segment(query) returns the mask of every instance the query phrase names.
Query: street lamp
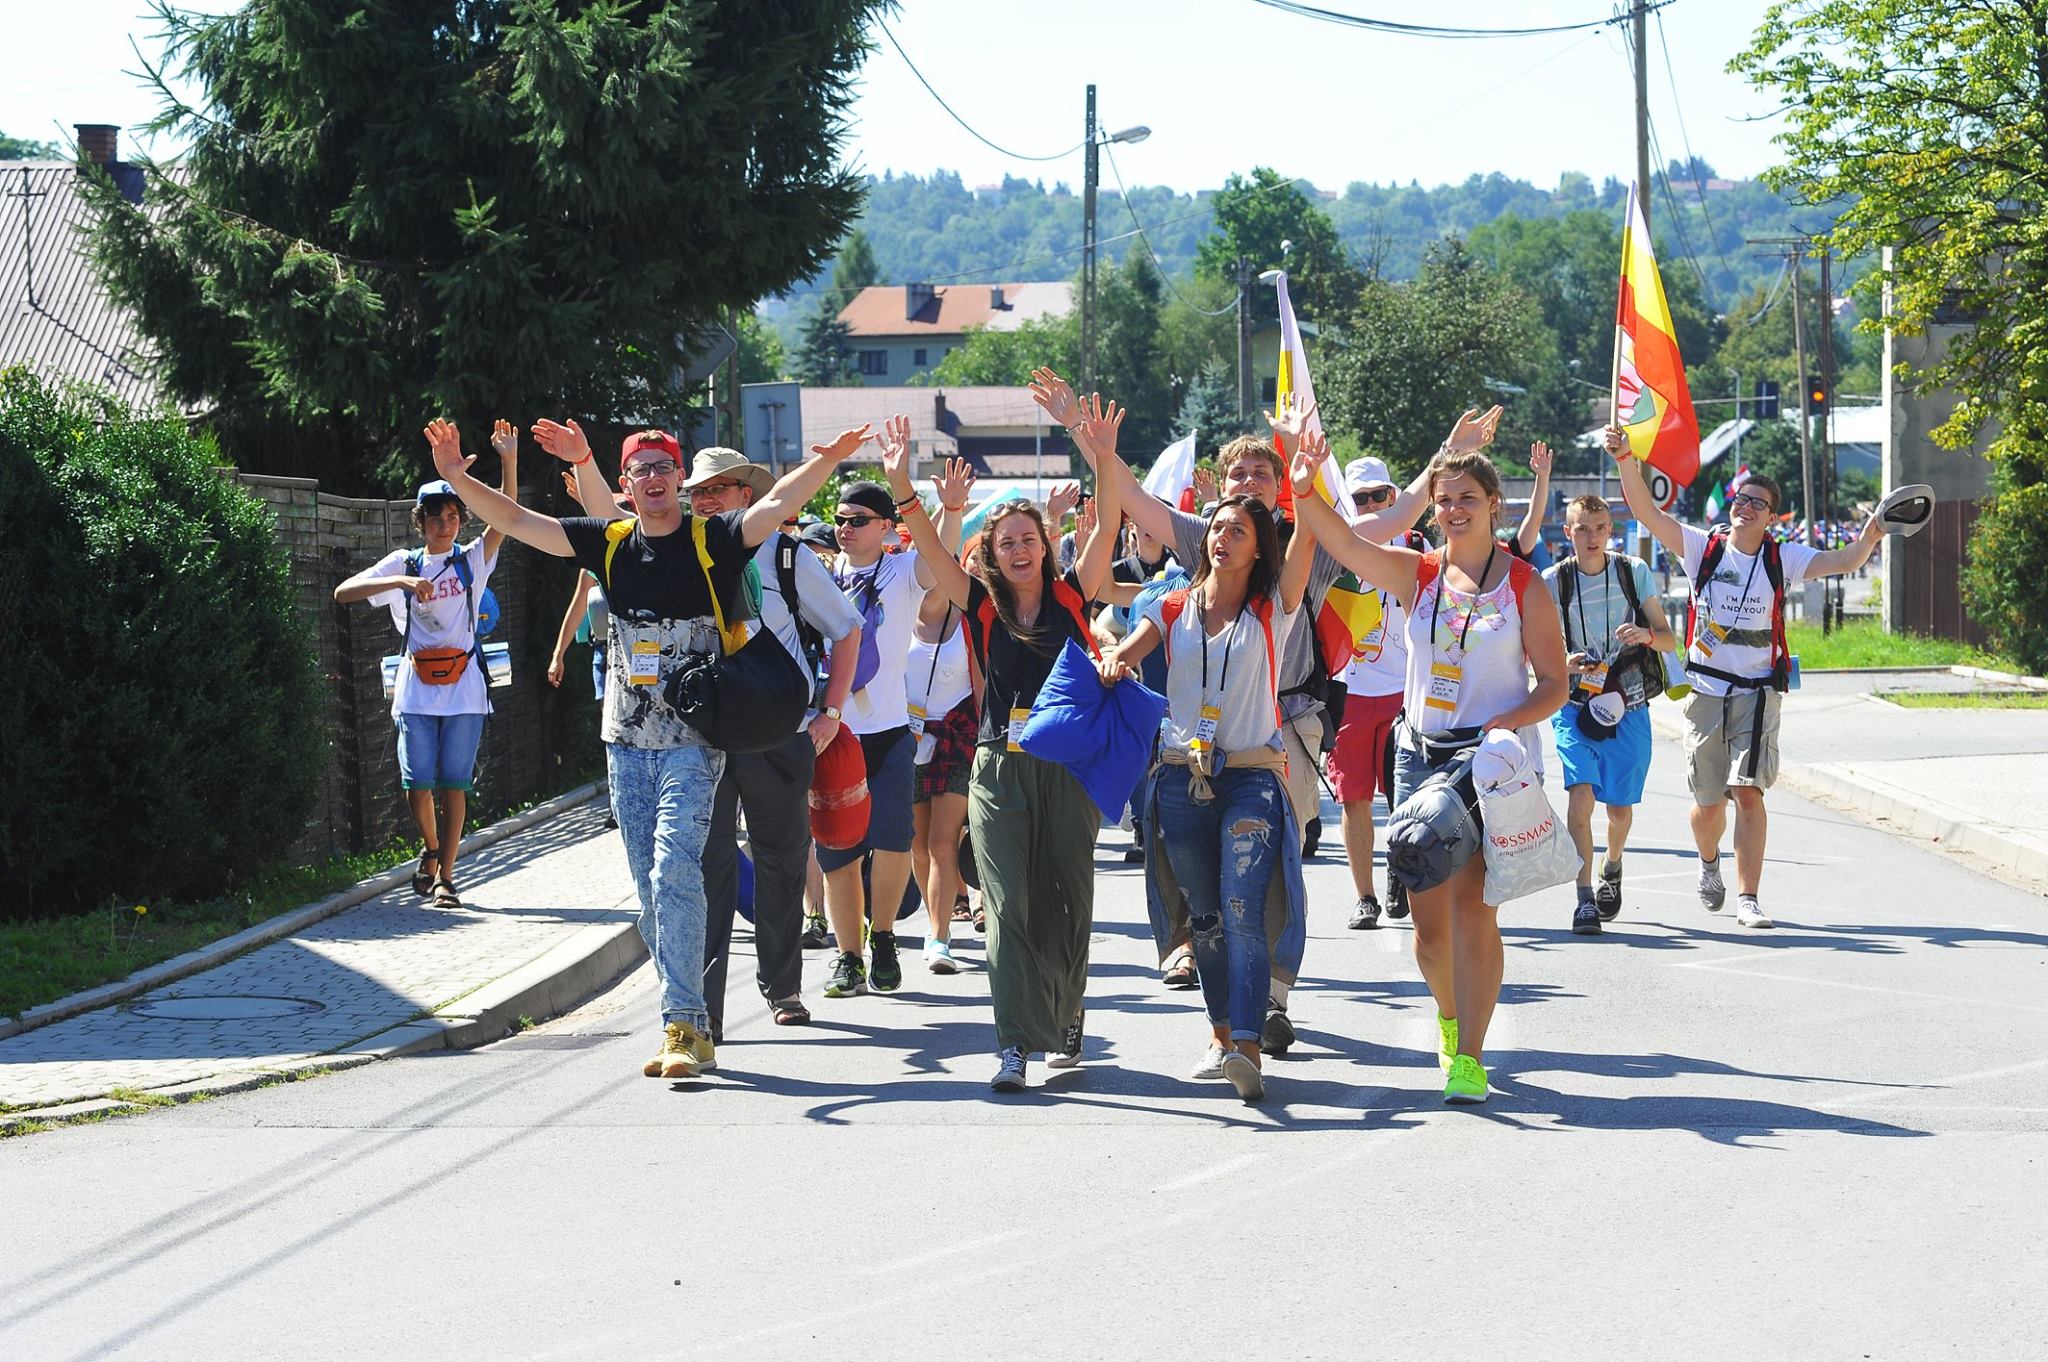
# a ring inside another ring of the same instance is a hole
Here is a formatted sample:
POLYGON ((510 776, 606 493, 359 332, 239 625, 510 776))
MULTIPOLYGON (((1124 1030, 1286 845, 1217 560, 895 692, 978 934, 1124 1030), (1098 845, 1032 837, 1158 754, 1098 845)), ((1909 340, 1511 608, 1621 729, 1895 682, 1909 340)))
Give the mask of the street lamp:
POLYGON ((1084 132, 1084 210, 1081 315, 1081 371, 1078 392, 1085 394, 1094 391, 1095 370, 1096 220, 1100 146, 1122 143, 1138 143, 1149 137, 1150 128, 1140 124, 1114 133, 1099 134, 1096 124, 1096 87, 1091 84, 1086 87, 1086 106, 1084 132))

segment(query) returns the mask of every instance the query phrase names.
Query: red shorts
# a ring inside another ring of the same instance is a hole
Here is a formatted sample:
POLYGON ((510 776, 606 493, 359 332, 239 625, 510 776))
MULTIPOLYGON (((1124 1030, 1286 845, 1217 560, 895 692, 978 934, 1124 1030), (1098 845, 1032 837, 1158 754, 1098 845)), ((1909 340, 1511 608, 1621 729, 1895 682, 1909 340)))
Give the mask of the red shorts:
POLYGON ((1370 803, 1377 793, 1394 721, 1403 706, 1402 694, 1381 696, 1349 695, 1345 701, 1342 721, 1328 766, 1334 796, 1340 804, 1370 803))

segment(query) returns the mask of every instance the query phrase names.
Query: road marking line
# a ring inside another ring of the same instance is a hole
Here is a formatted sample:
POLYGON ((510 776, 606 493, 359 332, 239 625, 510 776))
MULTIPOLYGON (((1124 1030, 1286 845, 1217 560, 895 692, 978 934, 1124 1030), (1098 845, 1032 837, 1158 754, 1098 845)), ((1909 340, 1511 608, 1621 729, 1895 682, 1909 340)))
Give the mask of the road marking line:
POLYGON ((1952 1088, 1983 1080, 2008 1076, 2048 1067, 2048 1057, 2032 1061, 1977 1071, 1907 1088, 1897 1088, 1859 1094, 1823 1102, 1816 1105, 1832 1108, 1861 1105, 1907 1095, 1930 1088, 1952 1088))
POLYGON ((990 1234, 974 1239, 948 1244, 914 1256, 869 1266, 855 1275, 864 1276, 885 1276, 972 1251, 983 1249, 1022 1237, 1027 1231, 1017 1229, 990 1234))
POLYGON ((1257 1152, 1252 1152, 1161 1185, 1154 1190, 1163 1194, 1175 1193, 1224 1176, 1265 1159, 1267 1155, 1257 1152))

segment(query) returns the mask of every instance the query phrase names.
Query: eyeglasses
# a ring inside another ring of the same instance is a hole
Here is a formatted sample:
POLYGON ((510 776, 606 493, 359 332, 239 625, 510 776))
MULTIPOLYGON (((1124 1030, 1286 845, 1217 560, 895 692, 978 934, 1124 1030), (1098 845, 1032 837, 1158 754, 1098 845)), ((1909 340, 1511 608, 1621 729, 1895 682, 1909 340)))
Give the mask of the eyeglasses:
POLYGON ((1770 510, 1770 503, 1766 498, 1755 494, 1737 493, 1730 497, 1728 505, 1731 509, 1741 506, 1747 506, 1763 510, 1770 510))
POLYGON ((629 465, 624 471, 627 479, 640 480, 656 477, 665 477, 674 475, 678 470, 679 464, 670 460, 659 460, 629 465))
POLYGON ((857 529, 862 528, 882 518, 878 516, 862 514, 850 515, 839 514, 834 516, 834 523, 840 527, 857 529))
POLYGON ((703 484, 688 490, 691 496, 710 494, 721 494, 738 489, 746 485, 735 481, 726 481, 703 484))

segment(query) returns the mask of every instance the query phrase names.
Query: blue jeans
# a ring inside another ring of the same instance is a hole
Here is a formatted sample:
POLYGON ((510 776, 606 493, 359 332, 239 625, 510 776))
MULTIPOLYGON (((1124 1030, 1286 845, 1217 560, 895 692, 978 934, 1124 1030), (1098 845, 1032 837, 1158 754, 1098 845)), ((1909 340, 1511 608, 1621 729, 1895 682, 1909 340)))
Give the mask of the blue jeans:
POLYGON ((708 1036, 709 1018, 703 988, 707 903, 701 861, 710 826, 713 802, 725 765, 725 753, 708 745, 645 750, 607 743, 607 765, 613 809, 641 906, 638 926, 658 974, 663 1022, 684 1021, 708 1036))
POLYGON ((1264 914, 1269 881, 1281 859, 1288 828, 1286 791, 1278 772, 1259 769, 1225 770, 1211 781, 1214 798, 1202 804, 1191 798, 1183 769, 1168 767, 1157 784, 1159 838, 1175 877, 1188 902, 1192 947, 1209 1020, 1215 1025, 1230 1024, 1232 1040, 1258 1040, 1265 1018, 1270 966, 1264 914))

